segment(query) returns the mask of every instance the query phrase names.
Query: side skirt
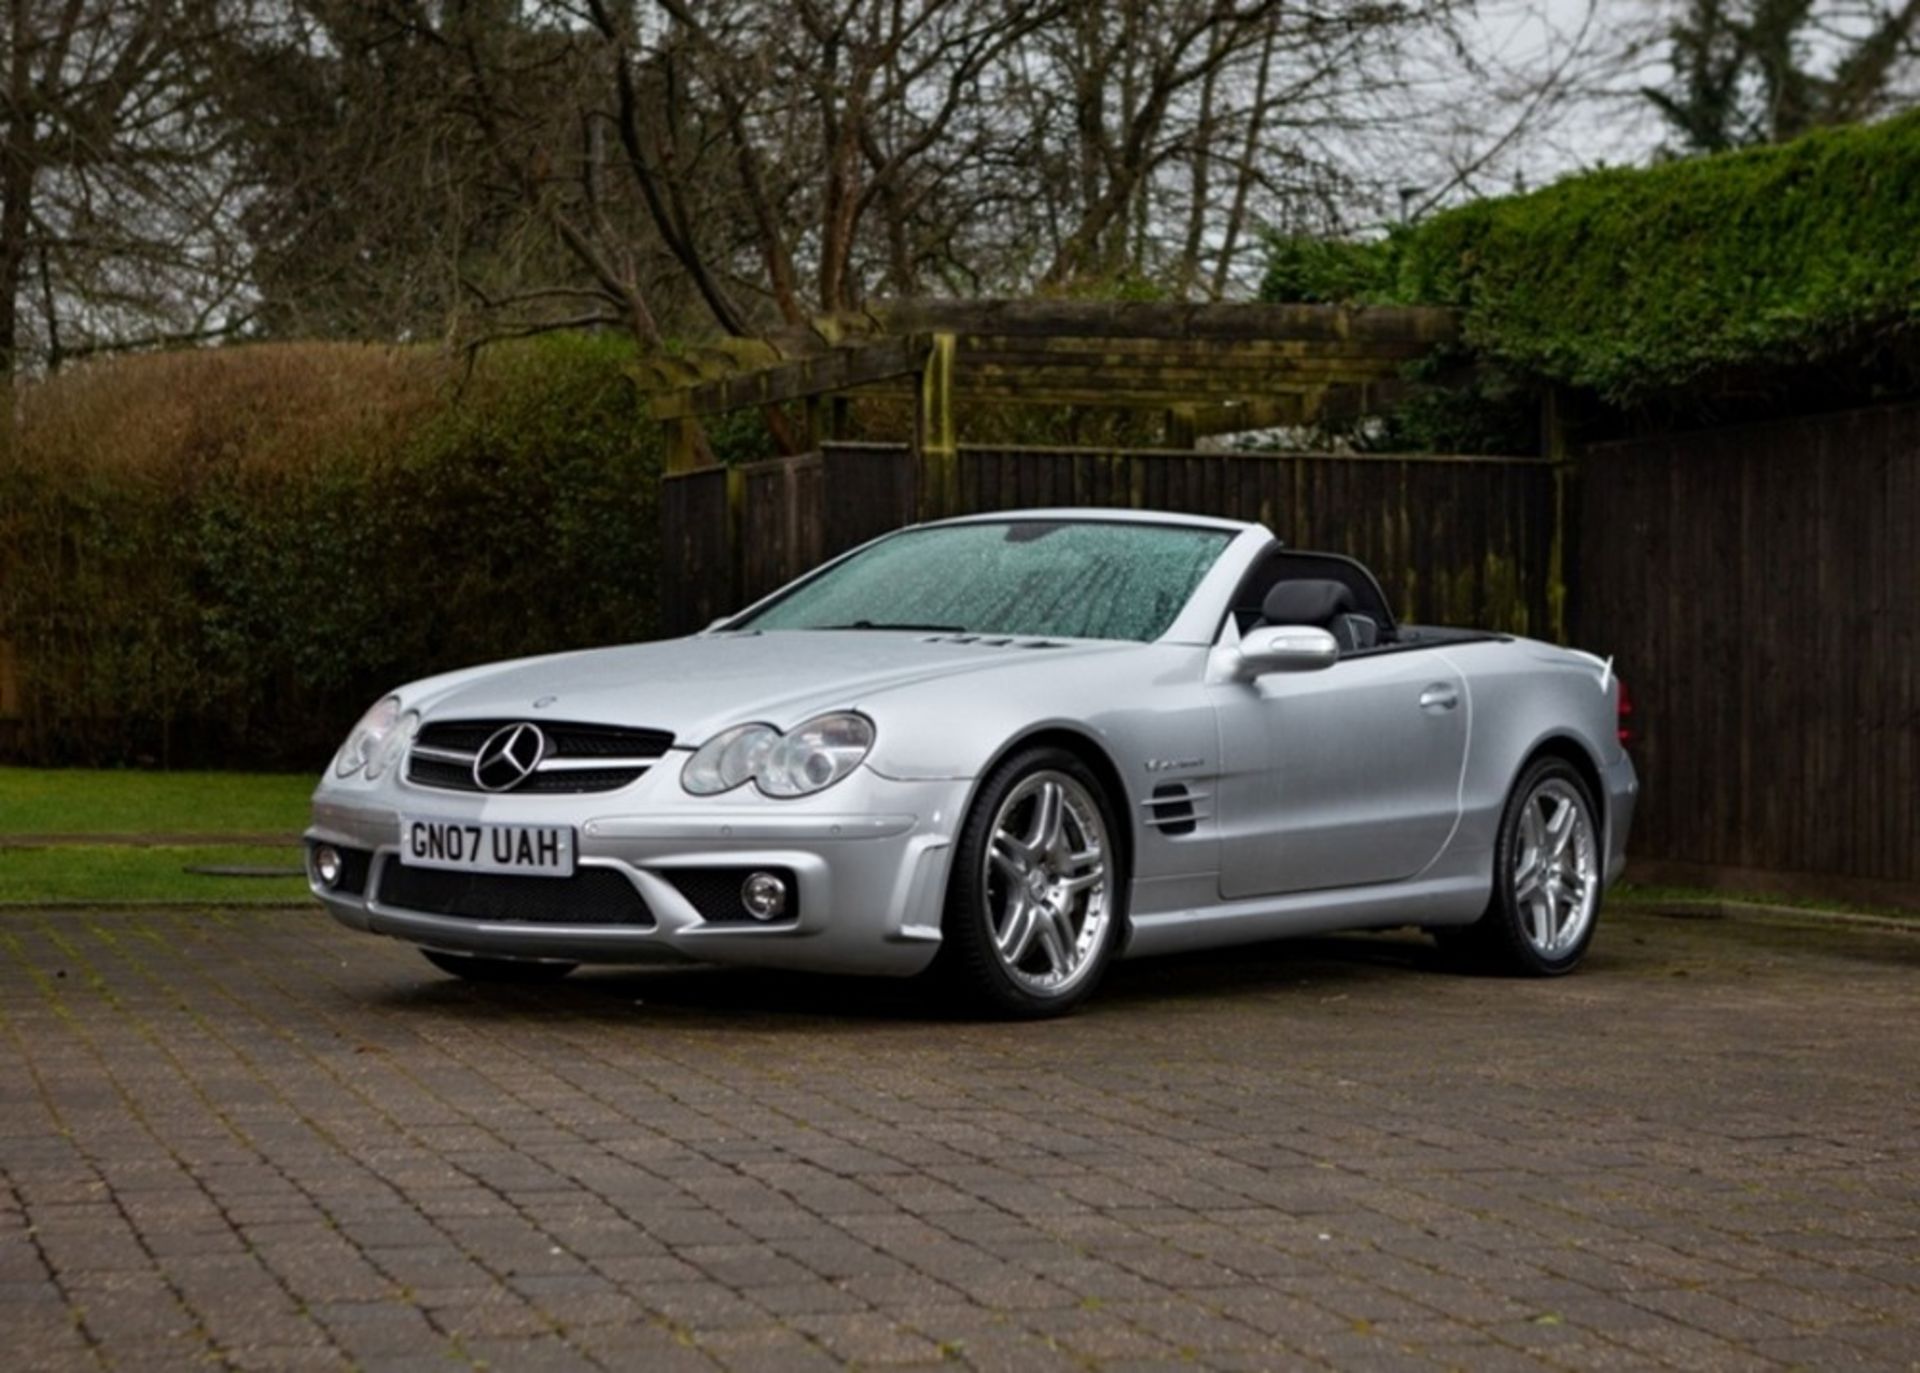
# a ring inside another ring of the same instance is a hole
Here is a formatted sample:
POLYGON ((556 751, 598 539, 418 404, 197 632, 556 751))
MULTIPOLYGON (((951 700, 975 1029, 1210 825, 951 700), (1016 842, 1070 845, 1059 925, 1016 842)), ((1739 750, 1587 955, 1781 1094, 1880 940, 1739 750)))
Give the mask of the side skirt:
POLYGON ((1488 876, 1456 874, 1374 886, 1314 891, 1150 912, 1142 910, 1153 901, 1155 883, 1136 884, 1130 938, 1122 955, 1128 958, 1180 952, 1349 929, 1386 928, 1404 925, 1458 925, 1472 922, 1484 911, 1490 893, 1488 876))

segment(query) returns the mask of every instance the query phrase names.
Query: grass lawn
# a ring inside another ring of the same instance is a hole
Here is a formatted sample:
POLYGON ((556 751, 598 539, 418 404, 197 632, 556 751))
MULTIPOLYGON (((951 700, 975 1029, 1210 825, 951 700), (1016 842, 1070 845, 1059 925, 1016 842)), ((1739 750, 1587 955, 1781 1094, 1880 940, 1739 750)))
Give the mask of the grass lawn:
POLYGON ((218 902, 297 899, 308 894, 304 877, 248 878, 212 877, 185 872, 186 867, 205 865, 298 868, 303 860, 300 847, 232 846, 156 847, 67 845, 41 848, 0 849, 0 904, 112 901, 218 902))
POLYGON ((45 834, 296 834, 307 824, 309 798, 317 779, 312 775, 15 768, 0 768, 0 835, 45 834))

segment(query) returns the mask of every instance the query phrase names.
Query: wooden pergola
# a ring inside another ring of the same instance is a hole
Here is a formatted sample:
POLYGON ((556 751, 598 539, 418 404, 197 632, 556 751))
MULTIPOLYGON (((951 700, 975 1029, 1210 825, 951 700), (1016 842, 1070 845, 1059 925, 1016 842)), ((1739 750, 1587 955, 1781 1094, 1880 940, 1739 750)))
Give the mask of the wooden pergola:
POLYGON ((1459 337, 1455 312, 1435 308, 996 300, 968 302, 904 302, 880 306, 865 315, 818 321, 813 329, 771 340, 733 341, 646 363, 653 414, 669 426, 668 472, 694 471, 703 459, 689 422, 747 408, 800 404, 810 446, 841 436, 847 400, 867 395, 914 402, 914 444, 931 474, 950 470, 957 449, 955 409, 967 403, 1102 407, 1162 412, 1168 448, 1187 448, 1201 435, 1362 415, 1402 393, 1406 367, 1459 337))

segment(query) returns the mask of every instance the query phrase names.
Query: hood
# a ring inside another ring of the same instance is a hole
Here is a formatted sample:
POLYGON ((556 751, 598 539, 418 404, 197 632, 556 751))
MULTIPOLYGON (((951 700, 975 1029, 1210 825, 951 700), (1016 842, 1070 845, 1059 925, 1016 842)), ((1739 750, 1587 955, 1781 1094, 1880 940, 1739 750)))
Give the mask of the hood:
POLYGON ((543 718, 669 730, 680 745, 693 746, 733 724, 759 720, 784 729, 819 712, 860 707, 879 694, 923 681, 1033 664, 1036 658, 1057 659, 1120 651, 1135 646, 1110 642, 942 636, 901 631, 783 631, 710 635, 584 651, 484 666, 417 684, 402 695, 429 720, 463 718, 543 718))

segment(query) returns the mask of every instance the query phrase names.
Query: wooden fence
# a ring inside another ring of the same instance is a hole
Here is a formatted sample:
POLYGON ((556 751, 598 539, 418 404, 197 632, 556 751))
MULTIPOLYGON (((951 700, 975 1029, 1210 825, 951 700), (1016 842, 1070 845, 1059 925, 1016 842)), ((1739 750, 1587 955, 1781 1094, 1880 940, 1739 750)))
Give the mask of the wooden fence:
POLYGON ((1349 553, 1376 568, 1400 617, 1428 622, 1482 624, 1555 638, 1564 626, 1556 519, 1560 476, 1553 465, 1534 459, 1019 448, 960 448, 950 478, 930 477, 906 446, 829 444, 819 452, 724 470, 708 468, 665 478, 662 603, 666 631, 688 631, 757 598, 830 555, 916 519, 1014 508, 1076 506, 1153 508, 1263 521, 1291 546, 1349 553))
POLYGON ((1860 880, 1863 897, 1920 900, 1920 560, 1920 405, 1907 405, 1597 446, 1582 452, 1576 633, 1580 642, 1612 654, 1642 708, 1644 797, 1632 844, 1637 857, 1712 867, 1738 883, 1754 871, 1820 874, 1819 888, 1832 894, 1834 877, 1860 880))

